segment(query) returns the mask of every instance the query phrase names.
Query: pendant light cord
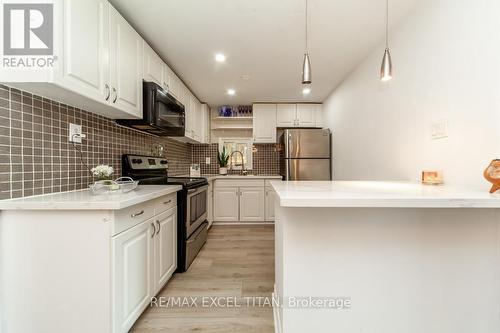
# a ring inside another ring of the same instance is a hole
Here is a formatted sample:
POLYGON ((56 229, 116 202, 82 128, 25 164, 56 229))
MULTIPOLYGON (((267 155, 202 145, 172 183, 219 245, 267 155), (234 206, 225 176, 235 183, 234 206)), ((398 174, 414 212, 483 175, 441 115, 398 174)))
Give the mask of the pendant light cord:
POLYGON ((305 0, 305 39, 306 53, 308 53, 308 0, 305 0))
POLYGON ((386 28, 385 33, 386 49, 390 48, 389 47, 388 37, 389 33, 389 14, 389 0, 386 0, 386 28))

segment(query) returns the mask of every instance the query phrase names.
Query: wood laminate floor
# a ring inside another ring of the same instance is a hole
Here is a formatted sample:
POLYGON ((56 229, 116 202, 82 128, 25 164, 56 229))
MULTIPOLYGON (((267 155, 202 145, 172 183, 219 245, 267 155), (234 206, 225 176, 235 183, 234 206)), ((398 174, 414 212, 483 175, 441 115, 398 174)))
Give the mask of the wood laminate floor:
POLYGON ((165 302, 174 300, 178 297, 185 302, 184 306, 170 305, 149 308, 143 313, 130 332, 137 333, 182 333, 186 332, 221 333, 274 333, 272 308, 266 304, 262 306, 249 306, 249 300, 258 302, 261 298, 249 298, 262 296, 271 298, 274 282, 274 226, 214 226, 209 230, 207 242, 187 272, 174 275, 157 297, 163 296, 165 302), (213 300, 217 300, 221 306, 214 306, 213 300), (198 306, 191 305, 193 300, 197 300, 198 306))

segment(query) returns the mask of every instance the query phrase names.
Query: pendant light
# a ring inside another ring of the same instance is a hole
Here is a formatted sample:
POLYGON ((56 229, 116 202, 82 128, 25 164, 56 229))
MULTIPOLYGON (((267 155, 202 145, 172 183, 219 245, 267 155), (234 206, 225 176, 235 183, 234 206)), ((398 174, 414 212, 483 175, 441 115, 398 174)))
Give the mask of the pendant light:
POLYGON ((385 82, 391 80, 393 76, 391 55, 390 52, 388 39, 389 29, 388 24, 389 26, 389 0, 386 0, 386 14, 385 45, 385 49, 380 72, 380 77, 381 81, 385 82))
POLYGON ((309 56, 308 51, 308 0, 305 0, 305 50, 303 63, 302 76, 302 84, 311 84, 311 68, 309 56))

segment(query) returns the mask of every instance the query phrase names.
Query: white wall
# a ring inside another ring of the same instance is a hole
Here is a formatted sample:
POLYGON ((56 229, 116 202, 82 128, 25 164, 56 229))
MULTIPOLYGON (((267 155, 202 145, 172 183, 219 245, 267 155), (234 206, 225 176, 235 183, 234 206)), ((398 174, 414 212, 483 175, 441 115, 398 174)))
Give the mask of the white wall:
POLYGON ((388 83, 379 82, 378 73, 383 53, 383 46, 374 51, 324 102, 325 124, 333 130, 334 178, 339 180, 380 179, 419 181, 421 169, 442 169, 447 184, 454 184, 489 188, 481 173, 492 158, 500 158, 500 1, 494 0, 422 0, 417 9, 406 18, 391 33, 391 49, 395 74, 395 78, 388 83), (448 139, 431 140, 431 122, 446 118, 449 124, 448 139))

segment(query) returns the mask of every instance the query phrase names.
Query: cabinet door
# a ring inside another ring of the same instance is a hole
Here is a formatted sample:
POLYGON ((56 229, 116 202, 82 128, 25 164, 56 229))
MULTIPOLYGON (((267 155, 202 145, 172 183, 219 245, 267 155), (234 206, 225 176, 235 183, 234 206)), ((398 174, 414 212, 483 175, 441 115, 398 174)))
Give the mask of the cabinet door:
POLYGON ((156 232, 154 239, 154 278, 153 295, 157 294, 170 278, 174 272, 177 266, 177 215, 176 213, 177 207, 174 207, 156 217, 155 216, 156 232))
POLYGON ((188 110, 186 113, 185 125, 186 124, 185 136, 192 139, 195 139, 195 134, 196 116, 197 112, 196 99, 189 91, 187 91, 186 102, 189 106, 188 110))
POLYGON ((278 104, 277 107, 277 127, 295 127, 296 125, 296 104, 278 104))
POLYGON ((275 203, 275 198, 276 198, 274 190, 271 188, 266 188, 265 191, 265 221, 274 221, 275 219, 274 207, 275 203))
POLYGON ((110 5, 110 59, 111 95, 110 99, 112 104, 131 115, 131 118, 142 118, 142 87, 143 51, 143 40, 124 18, 110 5))
POLYGON ((143 45, 143 80, 150 82, 154 82, 163 87, 164 85, 163 74, 164 68, 164 64, 160 57, 154 51, 144 40, 143 45))
POLYGON ((315 118, 316 114, 317 104, 297 104, 297 112, 298 126, 301 127, 315 127, 316 125, 315 118))
POLYGON ((241 221, 259 221, 261 222, 265 220, 264 212, 265 200, 264 187, 239 187, 240 195, 240 212, 239 216, 241 221))
POLYGON ((68 0, 64 1, 63 40, 64 58, 62 62, 62 83, 65 87, 94 100, 104 103, 109 97, 109 66, 107 54, 109 41, 108 4, 105 0, 68 0))
POLYGON ((209 186, 207 192, 207 220, 209 223, 209 228, 210 228, 213 222, 213 182, 209 182, 209 186))
POLYGON ((253 104, 253 138, 254 142, 259 143, 276 143, 276 104, 253 104))
POLYGON ((239 203, 237 194, 239 189, 236 187, 214 187, 214 221, 225 221, 234 222, 238 221, 239 217, 239 203))
POLYGON ((315 124, 316 122, 315 127, 320 128, 324 127, 323 126, 323 115, 322 104, 315 104, 315 124))
POLYGON ((113 322, 113 332, 127 332, 149 303, 151 295, 152 268, 151 264, 152 260, 154 231, 152 224, 154 220, 150 219, 135 226, 123 232, 112 238, 112 248, 113 300, 112 304, 113 322))

